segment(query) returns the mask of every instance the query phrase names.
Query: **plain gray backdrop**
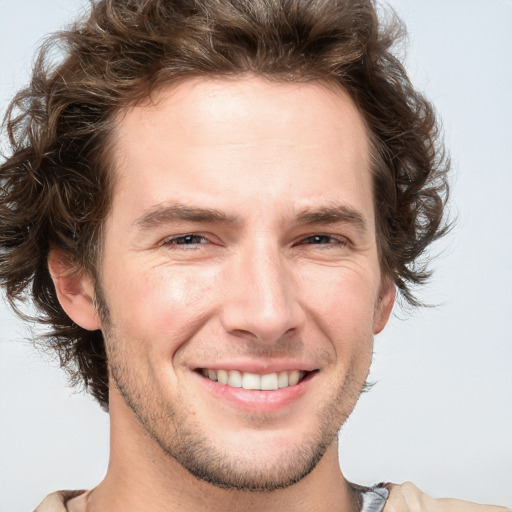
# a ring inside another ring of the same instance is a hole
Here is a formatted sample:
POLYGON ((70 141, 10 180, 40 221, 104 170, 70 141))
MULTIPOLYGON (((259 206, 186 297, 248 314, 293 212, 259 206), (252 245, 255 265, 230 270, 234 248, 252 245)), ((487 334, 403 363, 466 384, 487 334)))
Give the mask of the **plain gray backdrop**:
MULTIPOLYGON (((407 65, 414 83, 434 102, 443 121, 446 139, 453 158, 452 213, 459 218, 454 231, 443 243, 436 246, 435 275, 420 297, 439 306, 415 312, 411 317, 397 308, 390 324, 376 340, 371 380, 377 384, 363 397, 340 435, 341 467, 348 478, 361 484, 411 480, 433 496, 452 496, 485 503, 512 505, 512 140, 512 57, 512 0, 394 0, 389 2, 404 20, 409 30, 407 65)), ((108 416, 90 399, 67 388, 63 373, 29 346, 30 329, 15 318, 4 303, 0 306, 0 510, 12 512, 31 511, 47 493, 60 489, 87 488, 100 481, 106 470, 108 455, 108 416)), ((36 47, 43 36, 69 22, 80 7, 88 4, 82 0, 0 0, 0 103, 3 112, 14 91, 26 82, 36 47)))

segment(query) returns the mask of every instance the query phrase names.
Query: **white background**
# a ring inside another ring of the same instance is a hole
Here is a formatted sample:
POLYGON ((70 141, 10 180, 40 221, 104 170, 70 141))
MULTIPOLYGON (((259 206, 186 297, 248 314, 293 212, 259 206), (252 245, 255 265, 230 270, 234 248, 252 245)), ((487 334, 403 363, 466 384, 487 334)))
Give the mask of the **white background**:
MULTIPOLYGON (((372 379, 377 385, 364 396, 342 433, 340 447, 342 468, 349 479, 362 483, 411 480, 430 494, 512 506, 512 236, 512 100, 512 0, 394 0, 390 2, 405 21, 410 32, 407 63, 414 82, 435 103, 441 115, 454 163, 452 212, 458 216, 458 223, 451 236, 436 250, 442 253, 435 263, 436 275, 421 297, 441 305, 435 309, 417 311, 412 317, 398 310, 386 331, 377 338, 372 379)), ((0 511, 18 512, 31 510, 49 491, 66 488, 88 488, 98 482, 105 473, 108 456, 108 418, 91 399, 67 389, 63 375, 29 346, 30 331, 0 303, 0 511)), ((10 96, 26 79, 37 43, 44 34, 62 27, 85 4, 83 0, 0 0, 0 103, 3 111, 10 96)))

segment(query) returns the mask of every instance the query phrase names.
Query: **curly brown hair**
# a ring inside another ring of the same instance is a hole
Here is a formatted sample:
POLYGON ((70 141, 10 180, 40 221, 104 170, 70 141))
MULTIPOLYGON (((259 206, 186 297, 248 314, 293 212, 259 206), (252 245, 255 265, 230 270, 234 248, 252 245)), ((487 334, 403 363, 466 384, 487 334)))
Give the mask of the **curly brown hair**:
POLYGON ((201 75, 234 76, 250 72, 274 81, 332 81, 350 93, 366 122, 371 138, 378 247, 383 274, 392 278, 404 298, 412 305, 420 304, 410 289, 430 276, 421 258, 429 244, 447 231, 443 213, 448 190, 446 175, 448 168, 433 108, 412 86, 399 60, 391 52, 404 33, 398 18, 391 12, 381 24, 372 0, 103 0, 91 3, 90 13, 67 30, 50 37, 43 45, 36 61, 30 85, 16 95, 9 107, 4 122, 11 145, 0 172, 0 280, 13 307, 29 297, 36 304, 38 321, 51 327, 43 342, 56 351, 74 383, 81 382, 104 407, 108 407, 108 372, 102 331, 87 331, 71 321, 60 306, 47 264, 50 248, 58 248, 77 269, 97 278, 104 220, 109 210, 114 171, 108 156, 117 113, 147 98, 153 90, 186 77, 201 75))

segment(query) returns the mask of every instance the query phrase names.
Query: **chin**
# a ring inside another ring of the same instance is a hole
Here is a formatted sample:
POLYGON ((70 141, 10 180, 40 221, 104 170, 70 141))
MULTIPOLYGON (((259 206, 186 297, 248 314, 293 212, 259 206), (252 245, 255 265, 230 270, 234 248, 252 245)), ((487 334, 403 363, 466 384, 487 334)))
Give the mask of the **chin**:
POLYGON ((203 425, 193 422, 188 414, 183 415, 181 422, 175 415, 173 421, 176 428, 169 436, 169 420, 145 425, 148 432, 161 448, 164 456, 176 462, 197 479, 222 489, 244 492, 269 492, 289 487, 300 481, 313 471, 333 443, 337 444, 337 434, 346 416, 340 416, 338 411, 331 411, 331 415, 317 416, 318 422, 308 424, 303 418, 299 428, 281 430, 269 428, 264 422, 259 429, 253 422, 252 428, 228 429, 212 429, 211 423, 208 429, 203 425))
POLYGON ((310 441, 309 446, 304 443, 298 443, 294 446, 289 446, 284 450, 276 450, 269 446, 256 446, 250 447, 250 443, 246 442, 244 450, 235 451, 232 446, 228 447, 223 451, 219 445, 195 438, 195 443, 184 446, 182 450, 177 451, 175 447, 164 451, 196 478, 219 488, 242 492, 269 492, 290 487, 305 478, 318 464, 332 442, 336 442, 336 433, 327 439, 321 439, 312 446, 310 441))

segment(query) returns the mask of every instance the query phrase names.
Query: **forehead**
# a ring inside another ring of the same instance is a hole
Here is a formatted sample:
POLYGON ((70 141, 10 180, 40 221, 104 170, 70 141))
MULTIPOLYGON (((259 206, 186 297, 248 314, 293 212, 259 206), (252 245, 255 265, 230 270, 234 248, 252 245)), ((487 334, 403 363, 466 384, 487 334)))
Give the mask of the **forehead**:
POLYGON ((336 203, 346 200, 365 203, 351 206, 372 209, 369 144, 364 121, 348 94, 339 87, 324 83, 278 83, 251 76, 233 79, 193 78, 160 90, 145 103, 128 109, 119 117, 114 142, 117 174, 112 204, 135 200, 141 208, 171 200, 190 201, 210 207, 241 207, 248 202, 264 202, 268 212, 272 205, 283 206, 283 197, 288 197, 298 209, 314 206, 313 202, 336 203))
MULTIPOLYGON (((311 129, 307 135, 309 140, 314 137, 314 128, 324 128, 325 123, 329 123, 338 144, 340 136, 346 137, 345 126, 351 125, 350 132, 360 136, 365 132, 364 121, 351 98, 343 88, 333 82, 322 81, 298 82, 291 81, 283 82, 271 80, 252 75, 242 75, 233 77, 191 77, 158 89, 144 101, 123 111, 119 121, 119 127, 130 129, 130 124, 150 126, 172 113, 171 124, 182 123, 182 127, 190 131, 183 132, 184 136, 196 135, 201 144, 207 143, 212 135, 222 136, 224 134, 210 132, 206 121, 215 121, 225 129, 232 123, 251 122, 251 136, 276 135, 271 132, 284 126, 289 132, 293 127, 292 122, 305 129, 306 122, 311 129), (278 110, 280 117, 273 117, 278 110)), ((245 133, 238 130, 239 126, 233 125, 234 131, 230 134, 233 143, 237 142, 238 138, 242 139, 245 133)), ((328 134, 323 130, 321 136, 328 134)))

